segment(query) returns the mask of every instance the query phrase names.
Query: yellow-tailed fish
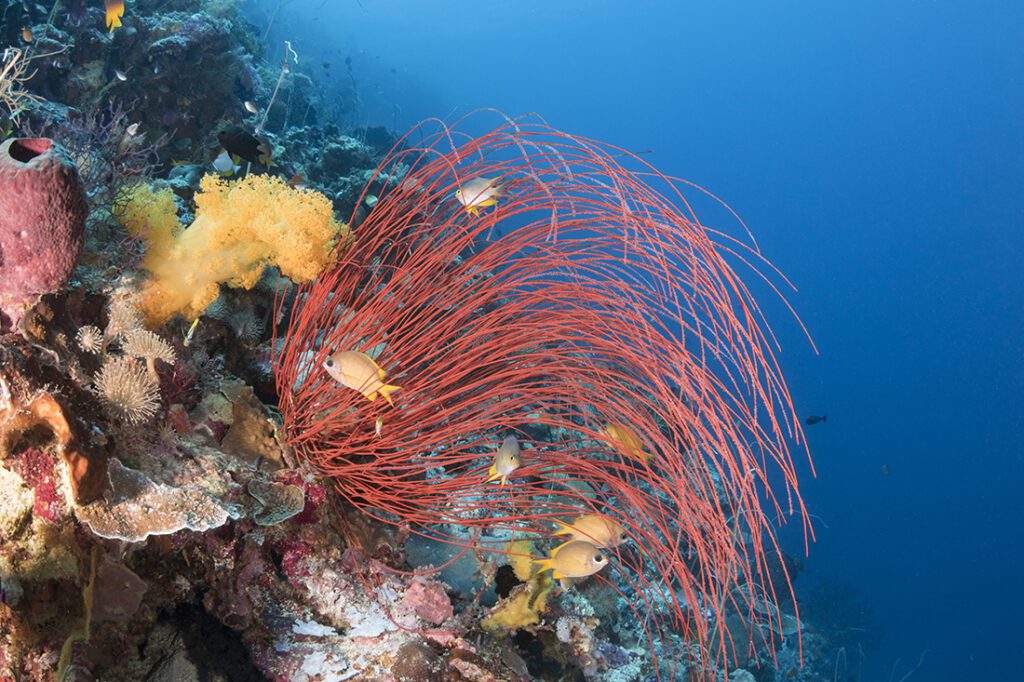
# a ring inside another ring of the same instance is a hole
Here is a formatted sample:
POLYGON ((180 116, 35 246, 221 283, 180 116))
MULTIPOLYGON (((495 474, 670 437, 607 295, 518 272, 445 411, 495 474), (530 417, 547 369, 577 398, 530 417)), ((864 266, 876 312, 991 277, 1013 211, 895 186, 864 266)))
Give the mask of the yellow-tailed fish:
POLYGON ((520 447, 515 436, 510 435, 505 438, 495 455, 493 463, 488 472, 489 476, 485 482, 490 482, 499 479, 501 480, 501 486, 506 485, 508 477, 521 465, 520 451, 520 447))
POLYGON ((376 364, 374 360, 364 353, 355 351, 338 351, 326 359, 323 366, 330 376, 346 387, 359 391, 371 402, 375 401, 378 395, 382 395, 393 406, 391 394, 402 389, 398 386, 385 384, 387 373, 376 364))
POLYGON ((558 529, 552 534, 557 535, 567 535, 571 541, 586 541, 599 547, 612 549, 628 541, 628 536, 624 528, 616 520, 601 514, 588 514, 576 518, 571 524, 557 521, 558 529))
POLYGON ((122 26, 121 18, 124 14, 125 9, 124 0, 105 0, 106 20, 106 26, 111 33, 118 27, 122 26))
POLYGON ((490 179, 481 177, 469 180, 456 190, 455 195, 458 201, 465 207, 468 214, 475 216, 479 215, 480 209, 498 204, 498 199, 504 196, 504 186, 495 179, 490 179))
POLYGON ((570 541, 554 549, 548 559, 533 560, 540 567, 539 571, 552 570, 554 579, 575 578, 583 578, 599 572, 608 562, 607 558, 598 547, 588 541, 570 541))
POLYGON ((222 176, 227 177, 232 175, 240 169, 240 159, 228 153, 227 149, 222 149, 221 153, 213 161, 213 168, 222 176))
POLYGON ((192 340, 200 318, 197 317, 191 324, 186 333, 184 337, 183 344, 184 347, 189 347, 192 340))
POLYGON ((616 448, 623 454, 640 462, 646 462, 653 456, 645 450, 643 442, 634 430, 620 423, 611 422, 601 429, 601 434, 609 444, 616 448))

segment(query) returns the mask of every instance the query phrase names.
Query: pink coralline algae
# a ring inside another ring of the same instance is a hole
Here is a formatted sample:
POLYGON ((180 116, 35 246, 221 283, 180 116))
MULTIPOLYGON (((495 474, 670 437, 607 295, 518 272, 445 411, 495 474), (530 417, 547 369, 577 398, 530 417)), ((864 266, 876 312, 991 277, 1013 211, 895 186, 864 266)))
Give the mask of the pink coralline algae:
POLYGON ((438 625, 453 616, 453 607, 443 584, 435 581, 417 578, 407 588, 400 604, 401 610, 407 613, 413 613, 425 622, 438 625))
POLYGON ((51 140, 43 138, 11 138, 0 145, 0 330, 13 328, 27 309, 42 295, 60 290, 70 278, 83 246, 85 221, 88 214, 85 192, 76 167, 68 155, 51 140))
POLYGON ((45 451, 29 448, 22 453, 11 463, 11 468, 22 478, 31 489, 34 495, 33 516, 54 523, 67 513, 67 504, 58 489, 54 471, 55 459, 45 451))

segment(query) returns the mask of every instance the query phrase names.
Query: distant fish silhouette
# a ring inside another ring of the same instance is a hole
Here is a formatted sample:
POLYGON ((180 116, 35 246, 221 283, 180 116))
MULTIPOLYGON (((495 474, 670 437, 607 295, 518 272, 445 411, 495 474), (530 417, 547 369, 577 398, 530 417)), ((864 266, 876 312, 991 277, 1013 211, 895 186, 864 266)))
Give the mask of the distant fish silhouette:
POLYGON ((881 469, 882 473, 887 476, 890 475, 891 471, 890 466, 887 464, 882 464, 881 469))
POLYGON ((827 422, 827 415, 818 416, 813 414, 805 419, 805 425, 811 426, 823 422, 827 422))

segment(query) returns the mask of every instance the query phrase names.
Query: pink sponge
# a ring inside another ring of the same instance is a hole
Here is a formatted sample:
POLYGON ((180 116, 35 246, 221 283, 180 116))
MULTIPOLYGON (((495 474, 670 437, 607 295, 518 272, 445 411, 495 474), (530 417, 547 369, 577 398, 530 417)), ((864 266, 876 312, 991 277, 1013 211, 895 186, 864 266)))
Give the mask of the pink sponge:
POLYGON ((82 248, 88 208, 82 183, 74 163, 66 152, 47 138, 12 138, 0 144, 0 330, 11 330, 41 295, 60 290, 70 278, 82 248))

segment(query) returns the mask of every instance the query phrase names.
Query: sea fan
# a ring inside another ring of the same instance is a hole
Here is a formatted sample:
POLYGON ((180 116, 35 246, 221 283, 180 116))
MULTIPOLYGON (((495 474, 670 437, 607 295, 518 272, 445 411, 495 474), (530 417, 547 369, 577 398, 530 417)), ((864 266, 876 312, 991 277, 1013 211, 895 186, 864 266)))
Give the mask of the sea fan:
POLYGON ((454 545, 495 550, 513 534, 550 535, 556 521, 596 512, 624 526, 631 542, 609 552, 614 570, 596 576, 622 592, 670 675, 692 660, 729 664, 759 644, 758 625, 777 626, 780 602, 796 605, 774 533, 774 518, 795 513, 811 533, 788 448, 803 438, 758 306, 726 258, 763 263, 758 250, 700 224, 674 183, 628 153, 526 121, 508 121, 483 136, 470 137, 435 122, 418 128, 387 156, 372 184, 386 189, 350 244, 339 248, 337 264, 313 283, 299 287, 288 321, 275 361, 284 435, 296 455, 332 479, 341 497, 371 516, 454 545), (337 350, 365 351, 387 372, 387 382, 402 386, 394 408, 343 387, 320 367, 337 350), (494 447, 511 433, 522 443, 522 465, 505 487, 484 484, 494 447), (454 194, 466 186, 500 187, 497 205, 472 216, 454 194), (642 447, 620 447, 606 434, 626 424, 642 447), (701 650, 682 661, 679 635, 701 650), (720 626, 729 617, 749 626, 741 634, 720 626))

